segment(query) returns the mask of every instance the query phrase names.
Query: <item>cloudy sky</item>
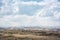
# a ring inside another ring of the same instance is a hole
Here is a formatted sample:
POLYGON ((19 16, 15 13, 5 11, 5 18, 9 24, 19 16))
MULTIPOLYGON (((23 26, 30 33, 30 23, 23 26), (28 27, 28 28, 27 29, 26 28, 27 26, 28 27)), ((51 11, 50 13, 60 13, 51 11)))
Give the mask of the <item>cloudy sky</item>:
POLYGON ((17 26, 15 27, 26 26, 49 26, 47 27, 51 26, 53 27, 57 26, 55 27, 60 26, 60 0, 0 0, 0 27, 10 27, 10 26, 12 27, 17 26))

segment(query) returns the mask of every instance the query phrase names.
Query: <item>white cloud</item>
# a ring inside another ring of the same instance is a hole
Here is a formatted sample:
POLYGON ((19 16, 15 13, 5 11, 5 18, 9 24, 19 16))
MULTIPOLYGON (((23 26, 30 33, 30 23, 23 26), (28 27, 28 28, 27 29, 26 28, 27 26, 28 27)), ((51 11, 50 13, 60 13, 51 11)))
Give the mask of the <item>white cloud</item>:
POLYGON ((45 0, 46 4, 44 8, 41 9, 43 10, 39 10, 35 13, 38 13, 35 15, 40 16, 42 16, 47 15, 45 14, 49 11, 53 13, 53 15, 55 11, 52 10, 55 9, 57 6, 58 8, 58 3, 54 0, 45 0))
MULTIPOLYGON (((27 15, 14 15, 14 16, 13 15, 10 15, 10 16, 4 16, 3 18, 0 18, 0 24, 2 24, 2 26, 6 26, 6 27, 9 27, 12 26, 12 27, 17 26, 18 27, 18 26, 53 26, 54 27, 54 26, 60 26, 59 24, 60 22, 59 21, 53 21, 53 20, 51 20, 51 17, 36 17, 36 16, 27 16, 27 15)), ((0 26, 1 26, 1 25, 0 26)))
POLYGON ((14 14, 18 13, 20 9, 19 6, 19 1, 18 0, 16 1, 17 0, 12 0, 13 2, 14 3, 8 2, 11 0, 3 0, 2 4, 3 2, 3 6, 1 7, 0 14, 14 14))
POLYGON ((0 18, 0 24, 2 24, 2 26, 9 26, 7 25, 12 26, 22 26, 23 25, 24 26, 29 24, 31 20, 30 21, 31 17, 24 15, 13 15, 15 16, 11 15, 9 16, 5 16, 2 18, 0 18))
POLYGON ((21 4, 26 5, 41 5, 42 6, 47 4, 43 2, 35 2, 37 1, 32 2, 34 1, 26 2, 22 1, 24 2, 20 2, 21 4))

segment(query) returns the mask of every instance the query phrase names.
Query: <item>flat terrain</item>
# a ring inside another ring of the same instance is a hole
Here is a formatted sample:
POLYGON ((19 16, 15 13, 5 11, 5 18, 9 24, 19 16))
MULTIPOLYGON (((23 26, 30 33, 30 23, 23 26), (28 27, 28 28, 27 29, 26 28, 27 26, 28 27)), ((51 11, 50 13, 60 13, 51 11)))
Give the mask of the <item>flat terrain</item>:
POLYGON ((58 31, 47 31, 35 30, 0 30, 0 40, 60 40, 60 32, 58 31))

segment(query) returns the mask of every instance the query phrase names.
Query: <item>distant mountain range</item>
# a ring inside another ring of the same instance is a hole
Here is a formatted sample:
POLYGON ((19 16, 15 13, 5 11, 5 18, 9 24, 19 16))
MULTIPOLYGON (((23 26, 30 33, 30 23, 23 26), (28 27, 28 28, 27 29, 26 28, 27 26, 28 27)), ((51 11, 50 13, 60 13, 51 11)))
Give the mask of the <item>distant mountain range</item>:
POLYGON ((0 27, 0 30, 10 29, 11 30, 16 30, 20 29, 29 30, 55 30, 60 31, 60 28, 56 28, 58 27, 54 28, 44 27, 35 26, 31 27, 27 27, 21 26, 23 27, 10 27, 4 28, 6 27, 0 27))
POLYGON ((7 28, 0 27, 0 30, 5 30, 7 28))

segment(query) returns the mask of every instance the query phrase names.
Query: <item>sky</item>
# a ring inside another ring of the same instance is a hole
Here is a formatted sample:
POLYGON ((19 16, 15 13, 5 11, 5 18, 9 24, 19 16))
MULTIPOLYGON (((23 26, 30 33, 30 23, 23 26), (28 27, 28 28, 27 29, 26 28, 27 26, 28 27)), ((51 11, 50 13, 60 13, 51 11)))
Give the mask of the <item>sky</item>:
POLYGON ((37 26, 50 27, 48 26, 55 27, 60 27, 60 0, 0 0, 0 27, 15 27, 28 26, 26 27, 31 26, 37 26))

